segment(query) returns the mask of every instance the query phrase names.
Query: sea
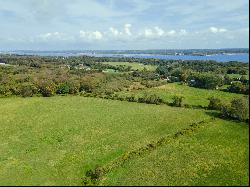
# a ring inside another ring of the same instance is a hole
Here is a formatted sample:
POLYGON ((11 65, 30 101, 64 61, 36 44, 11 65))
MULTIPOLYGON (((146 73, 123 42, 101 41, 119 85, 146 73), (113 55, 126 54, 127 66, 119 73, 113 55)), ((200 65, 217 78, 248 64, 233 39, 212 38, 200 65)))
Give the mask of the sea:
POLYGON ((213 60, 219 62, 239 61, 240 62, 249 63, 249 53, 234 53, 216 54, 199 56, 197 55, 168 55, 148 54, 116 54, 108 53, 110 54, 102 53, 104 54, 98 53, 90 53, 75 51, 23 51, 15 51, 13 52, 8 52, 7 54, 28 55, 49 56, 63 57, 78 56, 84 55, 98 57, 116 57, 120 58, 125 57, 144 58, 149 59, 153 58, 154 59, 175 60, 202 60, 206 61, 209 60, 213 60))

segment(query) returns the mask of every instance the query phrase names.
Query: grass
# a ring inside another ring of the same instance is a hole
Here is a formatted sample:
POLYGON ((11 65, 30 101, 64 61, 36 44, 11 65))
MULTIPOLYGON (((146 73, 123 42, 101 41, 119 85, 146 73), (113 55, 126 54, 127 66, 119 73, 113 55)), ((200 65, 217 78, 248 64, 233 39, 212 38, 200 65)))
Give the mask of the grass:
POLYGON ((118 185, 127 186, 140 185, 175 186, 179 185, 184 186, 200 186, 237 185, 249 185, 249 171, 248 167, 249 161, 248 143, 249 139, 248 126, 242 122, 241 124, 229 121, 215 120, 217 122, 209 123, 197 133, 192 136, 186 136, 163 147, 161 147, 152 152, 147 156, 131 160, 123 165, 124 166, 108 174, 106 178, 102 181, 102 185, 118 185))
POLYGON ((131 66, 132 68, 132 70, 138 70, 136 69, 140 70, 143 70, 145 68, 149 71, 155 71, 157 67, 158 66, 150 65, 146 65, 139 63, 122 62, 104 62, 104 64, 107 64, 117 66, 122 65, 127 66, 131 66))
MULTIPOLYGON (((242 94, 238 94, 226 92, 219 90, 213 90, 201 89, 188 86, 177 83, 171 83, 158 87, 152 88, 144 90, 137 90, 133 92, 136 95, 143 95, 144 93, 148 93, 155 94, 161 97, 164 101, 171 102, 172 102, 172 100, 173 96, 177 95, 178 96, 184 96, 184 102, 185 104, 194 105, 208 106, 209 103, 208 98, 212 96, 219 98, 226 102, 230 102, 234 97, 240 97, 244 96, 242 94)), ((132 94, 129 92, 124 92, 119 94, 128 94, 132 94)))
MULTIPOLYGON (((241 78, 243 76, 239 74, 226 74, 231 78, 241 78)), ((245 77, 248 81, 249 79, 249 75, 243 75, 244 78, 245 77)))
POLYGON ((162 136, 166 136, 186 127, 191 123, 210 118, 203 110, 195 110, 163 106, 114 101, 91 98, 86 98, 78 96, 68 96, 62 97, 57 96, 49 98, 41 98, 37 97, 31 98, 0 98, 0 185, 81 185, 82 178, 86 171, 93 168, 97 165, 102 165, 110 162, 127 151, 135 149, 144 145, 162 136))

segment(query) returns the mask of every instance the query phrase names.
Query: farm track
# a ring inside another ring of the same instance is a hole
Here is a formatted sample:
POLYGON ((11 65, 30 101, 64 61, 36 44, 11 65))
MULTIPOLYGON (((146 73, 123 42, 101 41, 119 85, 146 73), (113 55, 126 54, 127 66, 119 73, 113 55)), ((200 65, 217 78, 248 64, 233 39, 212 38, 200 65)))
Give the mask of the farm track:
POLYGON ((162 137, 157 140, 147 144, 147 145, 143 146, 131 151, 128 151, 121 156, 105 165, 101 166, 97 166, 93 169, 86 172, 84 176, 82 178, 82 184, 85 185, 101 185, 102 180, 105 176, 105 175, 121 166, 126 162, 129 160, 144 156, 155 150, 160 147, 168 144, 175 141, 184 136, 190 136, 198 131, 199 129, 204 127, 209 123, 216 120, 214 117, 213 118, 190 124, 187 128, 183 129, 180 130, 173 135, 165 136, 167 137, 162 137))

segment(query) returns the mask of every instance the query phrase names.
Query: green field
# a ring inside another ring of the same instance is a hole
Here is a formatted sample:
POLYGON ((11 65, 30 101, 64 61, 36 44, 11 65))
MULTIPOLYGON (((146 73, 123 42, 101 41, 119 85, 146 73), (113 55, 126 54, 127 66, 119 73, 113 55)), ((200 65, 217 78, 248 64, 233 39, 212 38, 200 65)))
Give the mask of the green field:
MULTIPOLYGON (((43 98, 36 97, 32 98, 0 98, 0 143, 0 185, 82 185, 82 178, 88 169, 93 169, 98 165, 102 166, 110 163, 127 152, 141 147, 160 138, 175 134, 179 130, 189 127, 190 124, 210 119, 211 115, 206 111, 171 107, 163 105, 153 105, 106 100, 94 98, 88 98, 77 96, 70 96, 43 98)), ((201 180, 209 181, 212 176, 222 179, 212 184, 231 184, 248 185, 248 179, 248 128, 247 124, 217 120, 212 124, 207 124, 192 136, 183 136, 179 141, 175 141, 170 144, 162 146, 144 156, 131 159, 122 166, 106 174, 101 184, 109 185, 122 184, 135 184, 139 185, 150 184, 177 184, 177 179, 186 179, 187 184, 199 184, 201 180), (227 183, 222 183, 221 180, 230 181, 227 183), (219 171, 215 170, 218 165, 219 171), (194 177, 189 178, 193 173, 194 177)))
POLYGON ((113 101, 80 97, 69 97, 35 98, 10 98, 0 99, 0 109, 1 113, 0 120, 1 131, 0 161, 0 180, 1 185, 12 185, 16 184, 23 185, 79 185, 81 182, 81 177, 85 174, 86 170, 91 168, 98 164, 103 164, 112 160, 126 151, 133 149, 159 137, 176 132, 178 129, 186 127, 189 123, 209 118, 204 112, 185 109, 169 108, 171 107, 113 101), (182 118, 186 118, 184 124, 182 118))
POLYGON ((143 185, 158 186, 164 185, 173 186, 214 186, 223 185, 228 186, 237 185, 249 185, 249 180, 248 176, 249 172, 248 167, 249 162, 248 158, 249 154, 248 149, 248 128, 244 123, 240 124, 218 120, 215 122, 209 123, 197 133, 192 136, 186 136, 177 141, 173 142, 154 151, 147 156, 132 160, 127 163, 120 168, 108 174, 108 177, 103 181, 102 185, 121 185, 126 186, 141 185, 143 180, 143 185))
MULTIPOLYGON (((226 74, 231 78, 241 78, 243 76, 239 74, 226 74)), ((243 75, 244 78, 245 77, 248 81, 249 79, 249 75, 243 75)))
MULTIPOLYGON (((237 94, 226 92, 219 90, 211 90, 196 88, 185 85, 183 85, 179 83, 168 83, 168 84, 158 87, 156 87, 144 90, 137 90, 133 92, 133 94, 138 95, 142 95, 145 93, 155 94, 161 97, 164 101, 171 102, 174 95, 175 96, 184 96, 184 102, 185 104, 194 105, 208 106, 209 102, 208 98, 212 96, 222 99, 223 101, 230 102, 233 98, 237 97, 241 97, 244 95, 240 94, 237 94)), ((129 95, 132 93, 130 92, 122 92, 121 95, 129 95)))
POLYGON ((158 67, 157 66, 151 65, 146 65, 139 63, 122 62, 104 62, 104 64, 107 64, 117 66, 122 65, 127 66, 131 66, 132 68, 132 70, 140 70, 140 71, 144 69, 145 68, 147 69, 145 70, 152 71, 156 71, 154 70, 158 67))

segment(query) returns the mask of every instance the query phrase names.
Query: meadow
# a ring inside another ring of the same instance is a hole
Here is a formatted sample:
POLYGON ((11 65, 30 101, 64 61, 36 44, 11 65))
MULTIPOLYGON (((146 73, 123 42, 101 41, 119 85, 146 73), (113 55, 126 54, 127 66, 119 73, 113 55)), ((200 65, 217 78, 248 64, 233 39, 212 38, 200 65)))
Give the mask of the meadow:
POLYGON ((237 94, 233 93, 225 92, 221 90, 212 90, 202 89, 196 88, 181 84, 182 83, 170 83, 157 87, 150 88, 142 90, 135 90, 127 92, 128 91, 121 92, 120 95, 130 95, 132 94, 138 97, 143 95, 147 93, 150 94, 155 94, 162 98, 164 101, 168 102, 172 102, 172 98, 175 96, 183 96, 184 98, 184 103, 190 105, 197 106, 199 105, 203 107, 207 107, 209 103, 209 102, 208 98, 213 96, 221 99, 226 102, 230 102, 233 98, 241 97, 244 95, 240 94, 237 94))
MULTIPOLYGON (((0 185, 83 185, 82 180, 88 170, 93 169, 97 166, 105 166, 130 151, 135 150, 161 138, 173 135, 182 129, 188 128, 192 124, 213 118, 206 110, 196 110, 183 108, 171 107, 164 105, 154 105, 121 101, 116 101, 94 98, 87 98, 79 96, 56 96, 48 98, 39 97, 27 98, 13 97, 0 99, 0 143, 0 185)), ((220 120, 216 119, 213 123, 208 122, 192 136, 186 135, 177 140, 162 146, 144 155, 130 159, 121 166, 116 168, 105 175, 99 184, 108 185, 130 185, 167 184, 172 185, 177 184, 177 180, 184 180, 180 184, 202 184, 216 176, 219 180, 208 184, 233 184, 244 185, 248 183, 248 126, 244 123, 220 120)))
POLYGON ((131 66, 132 68, 132 70, 140 70, 140 71, 144 69, 144 68, 148 71, 155 71, 157 67, 158 66, 150 65, 145 65, 141 63, 124 62, 123 62, 104 62, 104 64, 107 64, 115 66, 131 66))
POLYGON ((239 185, 247 186, 249 182, 248 158, 249 154, 248 149, 248 143, 249 139, 248 128, 244 123, 239 124, 239 123, 217 120, 216 121, 208 123, 199 130, 199 132, 189 136, 185 136, 176 141, 171 142, 171 143, 160 148, 143 157, 131 160, 119 168, 108 174, 106 178, 102 181, 102 185, 108 185, 137 186, 142 184, 152 186, 179 186, 221 186, 234 186, 232 185, 241 186, 239 185))
POLYGON ((207 119, 210 117, 202 111, 195 111, 188 109, 181 109, 164 106, 141 104, 81 97, 77 96, 69 96, 65 97, 38 98, 0 98, 0 109, 1 113, 0 118, 1 133, 0 160, 0 180, 1 185, 81 185, 81 179, 87 170, 92 168, 99 164, 101 165, 109 162, 125 152, 148 143, 149 142, 162 136, 174 133, 179 129, 187 127, 191 123, 207 119), (183 118, 185 118, 185 123, 183 123, 183 118))

